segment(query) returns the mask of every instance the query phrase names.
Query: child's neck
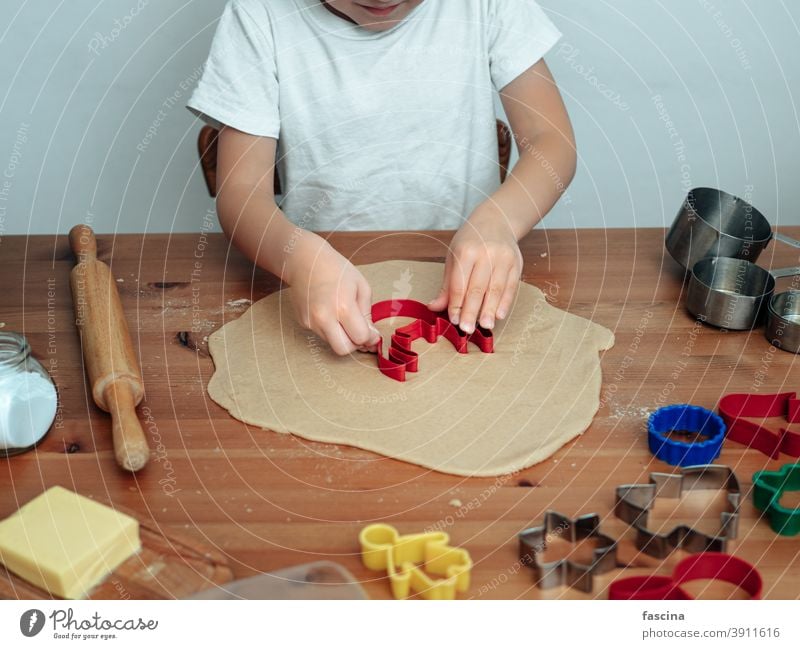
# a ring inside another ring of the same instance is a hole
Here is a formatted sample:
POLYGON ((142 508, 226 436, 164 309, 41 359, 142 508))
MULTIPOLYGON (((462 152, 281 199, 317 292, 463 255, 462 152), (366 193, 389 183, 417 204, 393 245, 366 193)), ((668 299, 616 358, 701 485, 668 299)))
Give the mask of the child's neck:
POLYGON ((330 6, 326 0, 321 0, 322 5, 329 11, 336 16, 345 20, 353 24, 359 25, 358 23, 345 14, 337 10, 330 6))

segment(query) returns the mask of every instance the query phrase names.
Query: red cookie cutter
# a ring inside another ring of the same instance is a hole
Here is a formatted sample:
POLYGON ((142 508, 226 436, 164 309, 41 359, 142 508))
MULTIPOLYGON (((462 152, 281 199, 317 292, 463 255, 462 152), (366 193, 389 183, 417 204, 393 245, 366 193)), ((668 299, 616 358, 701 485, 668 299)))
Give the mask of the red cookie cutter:
POLYGON ((417 318, 414 322, 399 328, 392 334, 387 356, 383 355, 383 340, 378 342, 378 368, 384 375, 401 382, 406 380, 406 372, 418 372, 418 354, 411 349, 412 342, 422 337, 430 343, 435 343, 441 335, 452 343, 458 353, 467 353, 469 341, 476 344, 483 353, 493 353, 493 337, 491 331, 477 325, 473 334, 467 334, 449 321, 446 312, 433 312, 425 304, 409 299, 379 301, 372 306, 371 315, 373 323, 392 317, 406 317, 417 318))
POLYGON ((719 404, 719 412, 728 427, 727 438, 758 450, 774 459, 778 458, 781 452, 795 458, 800 457, 800 434, 782 428, 777 431, 770 430, 763 425, 746 420, 745 418, 755 418, 784 417, 788 423, 800 423, 800 400, 796 398, 795 392, 769 395, 745 394, 733 394, 723 397, 719 404))
POLYGON ((693 555, 683 560, 675 567, 672 576, 651 576, 623 578, 612 582, 609 588, 609 600, 691 600, 696 599, 681 586, 687 582, 704 579, 728 582, 742 589, 749 594, 750 599, 761 599, 763 584, 762 576, 753 565, 737 557, 722 553, 707 552, 693 555))

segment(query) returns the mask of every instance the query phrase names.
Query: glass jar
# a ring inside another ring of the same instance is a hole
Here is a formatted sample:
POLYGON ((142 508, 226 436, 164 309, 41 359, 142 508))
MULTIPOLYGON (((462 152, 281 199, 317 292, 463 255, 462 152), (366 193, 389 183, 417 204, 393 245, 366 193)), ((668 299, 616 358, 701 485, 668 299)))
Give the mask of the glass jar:
POLYGON ((29 343, 23 335, 13 332, 0 332, 0 458, 22 453, 36 446, 47 433, 55 418, 58 400, 56 389, 51 377, 38 361, 32 357, 29 343))

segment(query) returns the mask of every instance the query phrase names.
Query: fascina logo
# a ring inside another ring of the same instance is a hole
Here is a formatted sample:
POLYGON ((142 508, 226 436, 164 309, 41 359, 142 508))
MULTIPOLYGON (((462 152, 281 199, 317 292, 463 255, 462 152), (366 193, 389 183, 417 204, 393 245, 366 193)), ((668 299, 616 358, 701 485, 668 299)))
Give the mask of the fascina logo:
POLYGON ((20 630, 23 635, 27 637, 34 637, 42 631, 45 623, 45 616, 43 612, 37 609, 31 609, 24 612, 20 618, 20 630))

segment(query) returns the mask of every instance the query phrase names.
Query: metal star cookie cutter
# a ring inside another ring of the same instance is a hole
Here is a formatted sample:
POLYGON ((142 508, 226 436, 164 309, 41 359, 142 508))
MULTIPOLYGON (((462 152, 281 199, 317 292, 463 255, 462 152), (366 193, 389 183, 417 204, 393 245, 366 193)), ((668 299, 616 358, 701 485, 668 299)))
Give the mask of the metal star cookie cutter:
POLYGON ((617 542, 599 531, 600 517, 596 514, 583 515, 573 519, 554 511, 545 511, 543 525, 524 530, 519 535, 519 555, 522 563, 533 568, 539 588, 546 589, 566 585, 588 593, 593 590, 593 576, 606 573, 617 566, 616 556, 617 542), (538 554, 547 548, 547 540, 555 535, 565 535, 573 543, 589 538, 596 539, 597 545, 592 552, 592 560, 589 564, 572 561, 567 557, 553 561, 542 562, 538 554), (561 534, 556 530, 562 530, 561 534))
POLYGON ((678 473, 650 473, 650 484, 623 485, 616 488, 615 515, 633 526, 637 533, 636 546, 648 555, 663 559, 678 548, 691 553, 706 552, 726 552, 728 540, 736 538, 738 530, 739 508, 741 494, 739 484, 735 474, 729 467, 720 465, 700 465, 684 468, 678 473), (647 528, 649 511, 658 497, 679 498, 688 492, 699 490, 727 490, 728 511, 722 512, 719 534, 709 535, 686 525, 678 525, 666 534, 654 532, 647 528))
POLYGON ((435 343, 440 336, 449 340, 459 354, 467 353, 469 341, 476 344, 483 353, 493 353, 493 339, 492 332, 477 325, 472 334, 467 334, 450 322, 446 312, 433 312, 425 304, 409 299, 397 299, 378 302, 372 305, 371 316, 373 323, 392 317, 406 317, 417 318, 414 322, 397 329, 391 337, 387 355, 383 355, 383 339, 379 341, 377 348, 378 356, 378 368, 384 375, 401 382, 406 381, 406 372, 418 372, 418 354, 411 349, 412 342, 423 337, 430 343, 435 343))

